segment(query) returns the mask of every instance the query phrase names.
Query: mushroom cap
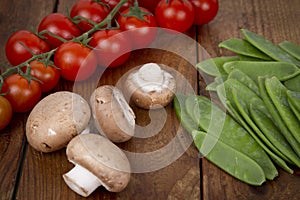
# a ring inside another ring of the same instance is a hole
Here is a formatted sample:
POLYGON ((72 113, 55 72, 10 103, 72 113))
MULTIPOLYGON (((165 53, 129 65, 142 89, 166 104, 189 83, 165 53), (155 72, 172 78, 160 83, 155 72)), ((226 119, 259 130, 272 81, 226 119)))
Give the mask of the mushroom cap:
POLYGON ((95 90, 91 96, 90 101, 91 106, 94 120, 95 120, 95 125, 98 130, 101 134, 105 136, 112 141, 118 143, 127 141, 132 138, 134 134, 135 122, 135 114, 126 101, 123 95, 120 90, 113 86, 109 85, 105 85, 99 87, 95 90))
MULTIPOLYGON (((169 73, 168 79, 166 83, 167 83, 167 87, 163 87, 161 91, 155 91, 155 90, 147 92, 142 89, 135 81, 133 75, 133 74, 138 72, 139 69, 135 70, 133 70, 127 77, 125 81, 125 85, 126 95, 130 97, 131 101, 133 101, 135 105, 141 108, 148 109, 152 109, 164 107, 168 105, 173 99, 175 94, 176 89, 176 85, 175 78, 169 73)), ((163 64, 158 65, 162 68, 160 69, 166 70, 167 66, 163 64)))
POLYGON ((71 140, 67 147, 66 153, 68 158, 71 163, 77 164, 83 167, 99 178, 102 184, 108 191, 115 192, 120 192, 126 187, 130 180, 130 174, 131 170, 129 161, 124 152, 120 149, 108 139, 98 134, 94 134, 83 134, 77 136, 71 140))
POLYGON ((89 122, 91 115, 90 107, 86 100, 79 95, 78 94, 66 91, 61 91, 49 95, 44 98, 34 107, 29 116, 27 120, 26 127, 26 133, 27 139, 30 145, 34 148, 39 151, 46 152, 52 152, 60 149, 66 146, 71 139, 77 135, 86 128, 89 122))

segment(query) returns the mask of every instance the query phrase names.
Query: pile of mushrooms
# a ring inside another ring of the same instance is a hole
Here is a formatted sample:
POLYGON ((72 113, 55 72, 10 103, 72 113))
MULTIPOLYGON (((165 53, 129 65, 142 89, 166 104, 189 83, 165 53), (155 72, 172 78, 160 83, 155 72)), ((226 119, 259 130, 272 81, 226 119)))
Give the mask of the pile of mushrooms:
MULTIPOLYGON (((102 185, 108 190, 114 192, 120 192, 128 185, 130 178, 130 164, 124 152, 114 144, 127 141, 133 137, 135 129, 135 115, 122 93, 118 88, 110 85, 104 85, 95 89, 90 98, 90 106, 85 99, 76 93, 64 91, 54 93, 49 95, 43 99, 34 107, 29 116, 26 125, 26 134, 29 144, 35 149, 42 152, 52 152, 66 147, 66 153, 69 161, 75 165, 73 169, 63 175, 63 179, 70 188, 81 196, 87 197, 98 187, 102 185), (96 128, 101 135, 90 133, 90 124, 94 124, 96 128), (90 123, 91 115, 94 123, 90 123)), ((127 78, 125 85, 126 92, 130 95, 132 100, 140 107, 146 109, 150 109, 165 106, 173 99, 175 92, 175 80, 173 76, 162 68, 166 66, 150 63, 142 66, 137 70, 133 71, 127 78)))

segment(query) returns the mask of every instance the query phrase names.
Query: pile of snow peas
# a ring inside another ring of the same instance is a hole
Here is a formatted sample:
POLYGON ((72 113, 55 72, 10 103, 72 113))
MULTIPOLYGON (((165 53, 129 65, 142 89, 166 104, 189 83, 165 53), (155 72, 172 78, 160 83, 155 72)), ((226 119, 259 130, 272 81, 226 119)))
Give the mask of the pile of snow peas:
POLYGON ((209 98, 203 96, 187 94, 176 94, 174 101, 175 111, 182 124, 193 137, 195 145, 204 157, 234 177, 248 184, 257 186, 261 185, 267 180, 273 180, 278 174, 277 166, 281 168, 292 175, 294 167, 300 168, 300 46, 290 42, 286 41, 276 45, 262 36, 242 28, 243 39, 237 38, 232 38, 220 43, 219 47, 229 50, 236 55, 212 58, 202 61, 196 65, 197 69, 204 73, 214 77, 214 81, 206 86, 206 90, 215 91, 219 100, 226 110, 221 108, 209 98))

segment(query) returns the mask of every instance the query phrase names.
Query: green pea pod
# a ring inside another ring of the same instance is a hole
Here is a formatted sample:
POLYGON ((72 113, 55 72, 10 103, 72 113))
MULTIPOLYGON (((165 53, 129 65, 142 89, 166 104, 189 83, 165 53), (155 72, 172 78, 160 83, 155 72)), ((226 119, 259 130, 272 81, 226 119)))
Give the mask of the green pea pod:
POLYGON ((222 75, 224 76, 219 76, 215 77, 214 81, 211 83, 207 85, 206 90, 209 91, 216 91, 216 87, 220 84, 221 84, 226 80, 228 76, 226 75, 222 75))
POLYGON ((191 118, 187 112, 185 106, 185 101, 187 97, 186 95, 177 93, 173 101, 174 102, 174 106, 175 112, 183 127, 191 134, 193 130, 198 130, 198 126, 191 118))
POLYGON ((198 63, 195 67, 207 74, 213 76, 218 76, 227 75, 223 68, 223 64, 230 61, 234 61, 240 59, 236 56, 227 56, 229 57, 223 56, 225 57, 219 57, 207 59, 198 63))
POLYGON ((195 131, 191 134, 193 135, 194 142, 201 154, 203 150, 203 145, 208 145, 213 144, 213 147, 209 153, 205 155, 206 159, 207 159, 229 174, 241 181, 251 185, 258 186, 262 185, 266 181, 265 177, 264 172, 260 166, 253 160, 244 154, 227 145, 216 138, 204 132, 195 131))
POLYGON ((229 39, 224 41, 219 44, 219 47, 224 48, 238 54, 250 57, 257 58, 264 60, 272 60, 271 58, 264 53, 260 51, 260 50, 256 48, 247 41, 243 39, 235 38, 231 38, 229 39))
MULTIPOLYGON (((234 117, 245 129, 261 147, 272 159, 276 164, 285 170, 289 173, 293 174, 293 170, 289 168, 283 160, 269 149, 261 140, 257 135, 246 122, 237 110, 231 103, 229 100, 225 100, 224 102, 226 106, 230 111, 234 117)), ((275 175, 276 177, 278 173, 276 169, 276 168, 272 170, 274 171, 270 171, 269 178, 268 177, 266 173, 266 176, 267 178, 271 180, 275 178, 275 175)), ((217 88, 217 92, 218 90, 220 88, 217 88)), ((223 99, 224 99, 224 97, 220 97, 223 99)), ((229 95, 225 96, 228 97, 228 96, 229 95)))
POLYGON ((289 160, 286 156, 279 151, 269 140, 261 131, 250 117, 249 107, 250 107, 251 100, 255 100, 260 106, 260 110, 265 114, 269 114, 268 111, 264 105, 264 103, 256 94, 252 92, 245 86, 237 81, 233 81, 229 80, 227 81, 229 82, 224 84, 231 84, 230 88, 232 93, 233 101, 231 101, 245 121, 253 130, 261 140, 265 143, 267 147, 271 150, 277 155, 285 160, 289 160))
POLYGON ((258 58, 252 57, 251 57, 239 54, 237 55, 240 61, 266 61, 258 58))
POLYGON ((283 121, 286 125, 297 141, 299 144, 300 142, 300 133, 299 135, 300 129, 300 124, 299 122, 293 113, 293 112, 289 106, 289 104, 287 100, 287 94, 286 96, 287 88, 275 77, 271 78, 266 78, 265 83, 266 89, 273 103, 277 109, 283 121))
POLYGON ((297 118, 300 123, 300 111, 297 109, 296 108, 293 103, 292 103, 290 99, 288 99, 289 104, 291 109, 297 118))
POLYGON ((287 97, 297 110, 300 111, 300 92, 293 91, 287 90, 287 97))
POLYGON ((233 79, 237 80, 242 83, 246 85, 248 87, 259 96, 260 96, 258 85, 255 83, 253 79, 252 79, 247 75, 238 69, 235 69, 231 71, 228 76, 228 79, 233 79))
MULTIPOLYGON (((208 99, 205 97, 193 96, 189 96, 186 101, 186 107, 189 114, 193 116, 193 117, 199 125, 202 130, 219 138, 222 142, 243 153, 251 158, 257 162, 263 169, 267 178, 271 180, 275 178, 278 173, 275 167, 270 159, 265 152, 259 145, 249 134, 246 130, 242 127, 233 119, 208 99)), ((220 86, 218 86, 218 87, 220 91, 220 86)))
MULTIPOLYGON (((279 154, 284 157, 284 155, 277 150, 269 141, 251 120, 247 113, 249 109, 245 110, 246 106, 245 100, 244 102, 237 98, 242 98, 251 99, 256 97, 255 93, 237 81, 232 79, 228 79, 228 80, 224 82, 223 89, 219 92, 221 86, 218 87, 217 90, 219 96, 226 95, 226 99, 224 102, 224 97, 221 97, 221 101, 226 104, 226 107, 229 107, 235 118, 249 133, 255 140, 268 154, 281 168, 285 169, 288 173, 294 173, 287 165, 284 160, 277 155, 279 154), (238 90, 239 92, 243 91, 244 93, 237 97, 235 90, 238 90), (272 148, 272 151, 270 149, 268 148, 272 148), (276 153, 272 152, 276 151, 276 153)), ((264 113, 268 113, 268 110, 263 106, 264 113)), ((263 104, 262 100, 259 104, 263 104)), ((259 98, 258 99, 259 102, 259 98)))
POLYGON ((233 107, 229 101, 226 101, 227 107, 229 107, 232 111, 237 120, 238 121, 240 122, 242 126, 246 129, 259 145, 263 148, 276 164, 286 171, 291 174, 293 174, 293 170, 289 168, 283 160, 275 154, 268 148, 265 145, 257 136, 254 132, 249 126, 243 119, 237 111, 233 107))
POLYGON ((262 36, 244 29, 241 29, 242 33, 248 42, 250 43, 258 49, 265 53, 267 55, 275 60, 279 61, 284 62, 292 63, 300 67, 300 61, 299 61, 288 54, 283 50, 279 47, 272 43, 271 41, 267 40, 262 36))
POLYGON ((249 77, 255 81, 257 81, 258 76, 271 77, 275 76, 279 78, 279 80, 284 81, 292 78, 300 74, 300 69, 295 66, 294 64, 281 62, 273 62, 247 61, 233 61, 229 62, 226 62, 223 66, 224 70, 228 73, 229 73, 235 69, 238 69, 249 76, 249 77))
POLYGON ((277 125, 281 132, 289 143, 298 156, 299 158, 300 156, 300 143, 297 142, 292 134, 288 129, 283 121, 281 117, 268 94, 266 89, 265 86, 265 78, 263 77, 259 77, 258 80, 261 97, 263 100, 269 112, 273 119, 275 124, 277 125))
POLYGON ((300 46, 291 42, 287 41, 284 41, 280 43, 279 46, 281 48, 289 54, 294 57, 298 59, 299 61, 300 59, 300 46))
POLYGON ((284 82, 285 87, 290 90, 295 91, 296 91, 300 92, 300 74, 284 82))
POLYGON ((300 159, 295 153, 285 138, 273 122, 272 119, 260 110, 261 105, 254 99, 253 98, 250 104, 250 113, 251 117, 255 123, 274 146, 286 156, 289 160, 286 160, 297 166, 300 167, 300 159))

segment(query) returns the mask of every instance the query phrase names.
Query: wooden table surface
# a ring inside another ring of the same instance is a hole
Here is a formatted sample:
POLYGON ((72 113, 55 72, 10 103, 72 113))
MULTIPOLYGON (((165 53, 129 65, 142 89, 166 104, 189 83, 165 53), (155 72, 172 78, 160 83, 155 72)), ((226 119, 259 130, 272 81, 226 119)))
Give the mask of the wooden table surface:
MULTIPOLYGON (((279 176, 273 181, 269 181, 260 187, 249 186, 233 178, 222 171, 205 159, 199 159, 196 148, 191 144, 174 162, 153 171, 132 174, 131 180, 127 188, 119 193, 109 193, 102 187, 97 189, 88 199, 188 199, 200 199, 209 200, 227 199, 231 200, 236 199, 300 199, 300 172, 297 168, 292 176, 279 169, 279 176)), ((11 124, 4 130, 0 131, 0 200, 10 199, 48 200, 53 199, 84 199, 73 192, 67 187, 62 178, 62 174, 71 169, 72 165, 66 160, 65 149, 49 154, 37 152, 26 143, 25 124, 29 113, 25 114, 14 114, 11 124)), ((217 16, 210 24, 199 27, 192 27, 186 34, 193 40, 197 40, 204 49, 213 57, 231 54, 217 47, 219 42, 232 37, 241 37, 240 29, 244 28, 263 35, 268 39, 276 43, 287 40, 300 44, 300 0, 219 0, 220 8, 217 16)), ((134 51, 127 63, 119 68, 107 70, 100 79, 99 85, 108 84, 116 84, 120 77, 130 69, 138 65, 149 62, 155 62, 167 64, 173 69, 183 75, 196 93, 204 95, 209 95, 204 90, 205 82, 193 67, 203 56, 197 45, 186 47, 187 44, 174 42, 165 45, 170 49, 178 49, 187 53, 187 59, 168 51, 159 49, 146 49, 134 51)), ((66 13, 66 8, 70 8, 77 0, 0 0, 0 62, 1 66, 7 65, 4 48, 9 35, 19 29, 36 30, 38 24, 43 17, 52 12, 66 13)), ((172 103, 164 109, 166 121, 160 131, 151 137, 145 138, 135 138, 119 146, 124 150, 140 152, 151 152, 158 150, 171 142, 176 137, 181 138, 186 136, 186 132, 179 127, 179 123, 174 112, 172 103)), ((137 116, 137 125, 146 126, 150 122, 148 112, 134 108, 137 116)), ((62 80, 54 91, 67 90, 72 91, 73 83, 62 80)), ((93 90, 89 84, 84 84, 79 87, 85 92, 93 90)), ((185 91, 185 85, 177 85, 180 90, 185 91)), ((173 151, 182 147, 179 142, 173 151)))

